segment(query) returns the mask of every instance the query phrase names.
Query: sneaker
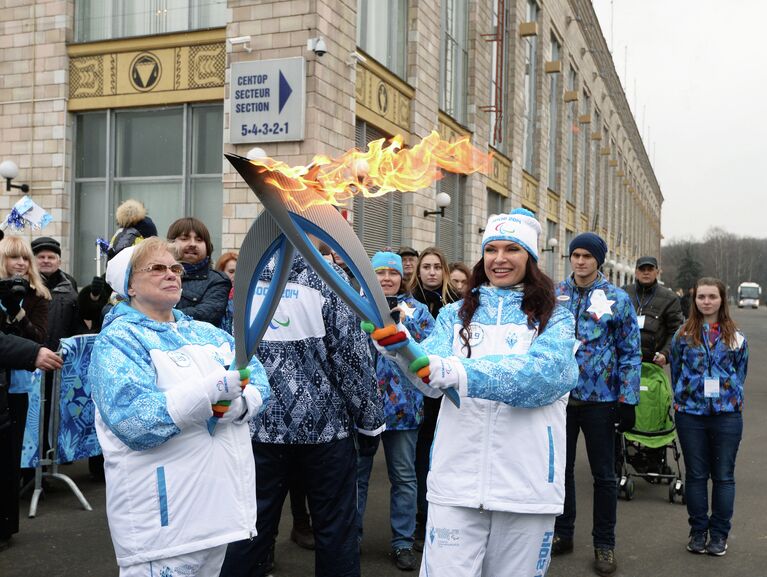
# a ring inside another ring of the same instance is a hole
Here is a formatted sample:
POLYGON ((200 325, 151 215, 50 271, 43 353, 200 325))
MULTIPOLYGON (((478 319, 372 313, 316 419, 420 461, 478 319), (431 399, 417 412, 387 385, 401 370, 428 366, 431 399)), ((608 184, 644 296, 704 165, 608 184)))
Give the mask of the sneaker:
POLYGON ((706 545, 706 532, 700 533, 691 533, 689 541, 686 548, 689 552, 697 554, 704 554, 707 552, 706 545))
POLYGON ((417 561, 412 549, 408 548, 401 548, 393 551, 393 559, 397 568, 402 571, 412 571, 416 569, 417 561))
POLYGON ((709 555, 718 556, 723 556, 726 554, 727 546, 727 542, 726 538, 718 537, 712 537, 706 546, 706 551, 709 555))
POLYGON ((595 548, 594 552, 595 556, 594 569, 597 574, 603 577, 611 575, 617 570, 617 563, 615 557, 614 549, 600 548, 595 548))
POLYGON ((309 520, 307 519, 294 519, 293 526, 290 535, 290 539, 300 547, 306 549, 311 550, 315 550, 315 542, 313 530, 309 520))
POLYGON ((551 553, 552 556, 558 556, 564 554, 571 553, 573 550, 573 540, 563 538, 558 535, 555 535, 552 540, 551 553))

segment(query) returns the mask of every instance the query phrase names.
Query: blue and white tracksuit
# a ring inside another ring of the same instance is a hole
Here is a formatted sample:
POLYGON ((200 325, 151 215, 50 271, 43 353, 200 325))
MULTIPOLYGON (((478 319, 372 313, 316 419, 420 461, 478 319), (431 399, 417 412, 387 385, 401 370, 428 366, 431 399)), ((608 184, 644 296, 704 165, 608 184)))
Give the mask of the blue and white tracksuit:
POLYGON ((580 344, 577 356, 580 371, 578 385, 571 393, 570 399, 591 402, 618 402, 634 405, 638 404, 641 369, 641 338, 635 310, 626 292, 608 282, 604 276, 599 272, 597 278, 589 287, 578 287, 571 276, 556 287, 558 301, 572 312, 575 318, 576 336, 580 344))
MULTIPOLYGON (((107 490, 107 513, 118 565, 128 567, 213 549, 254 534, 256 519, 255 471, 246 423, 220 422, 212 437, 206 423, 213 413, 203 386, 190 386, 191 381, 198 380, 233 360, 233 338, 207 322, 196 321, 174 309, 175 322, 156 322, 125 303, 120 303, 106 316, 103 329, 97 337, 90 362, 89 375, 96 412, 97 435, 104 453, 107 490)), ((257 388, 265 404, 271 392, 262 366, 255 358, 251 363, 251 384, 257 388)))
POLYGON ((462 301, 444 306, 432 334, 420 345, 430 356, 458 357, 466 373, 466 386, 461 388, 461 408, 443 400, 439 415, 428 479, 429 516, 421 575, 501 575, 544 575, 555 515, 561 512, 564 498, 565 412, 568 392, 577 384, 578 369, 574 356, 575 345, 573 316, 564 308, 557 305, 543 333, 528 326, 526 314, 521 310, 522 291, 484 286, 480 289, 480 304, 471 322, 470 359, 459 335, 463 324, 458 314, 462 301), (517 529, 529 535, 523 540, 501 543, 517 529), (498 527, 510 532, 497 543, 493 536, 498 527), (492 517, 494 525, 485 524, 492 517))

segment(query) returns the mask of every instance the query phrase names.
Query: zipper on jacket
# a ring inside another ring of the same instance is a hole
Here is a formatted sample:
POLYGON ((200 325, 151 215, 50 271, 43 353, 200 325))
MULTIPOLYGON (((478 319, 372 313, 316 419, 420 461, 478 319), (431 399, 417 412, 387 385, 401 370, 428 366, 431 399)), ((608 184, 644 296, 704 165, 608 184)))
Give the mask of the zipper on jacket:
POLYGON ((487 401, 485 410, 486 414, 485 421, 484 446, 481 455, 481 474, 480 483, 479 506, 479 511, 484 511, 485 490, 487 479, 487 473, 489 458, 488 459, 490 439, 490 426, 492 414, 491 415, 492 404, 487 401))

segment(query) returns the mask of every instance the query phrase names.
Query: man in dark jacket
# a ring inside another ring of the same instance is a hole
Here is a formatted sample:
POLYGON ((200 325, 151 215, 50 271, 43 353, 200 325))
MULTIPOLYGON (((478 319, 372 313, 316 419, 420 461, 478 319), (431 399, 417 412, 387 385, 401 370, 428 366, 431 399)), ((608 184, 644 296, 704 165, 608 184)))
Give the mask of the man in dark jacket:
POLYGON ((47 338, 45 345, 53 351, 58 349, 60 339, 78 334, 86 333, 87 329, 82 320, 79 313, 77 284, 74 278, 60 269, 61 261, 61 250, 60 243, 51 237, 40 237, 32 241, 31 246, 46 287, 50 291, 52 299, 49 305, 47 338))
MULTIPOLYGON (((58 350, 60 339, 89 332, 79 313, 77 285, 75 279, 61 270, 61 250, 60 243, 51 237, 40 237, 32 241, 31 246, 44 282, 51 294, 48 312, 48 328, 45 346, 54 351, 58 350)), ((48 438, 48 430, 49 416, 52 403, 47 401, 42 421, 45 429, 43 437, 45 450, 49 449, 48 438)), ((45 375, 45 384, 46 398, 50 400, 53 386, 53 373, 48 371, 45 375)), ((27 475, 31 475, 33 470, 29 468, 27 475)))
POLYGON ((36 368, 51 371, 61 368, 62 360, 52 351, 29 339, 0 333, 0 552, 10 547, 11 536, 18 531, 19 513, 19 477, 23 429, 19 424, 24 421, 18 417, 26 415, 27 405, 27 394, 8 394, 9 371, 15 369, 32 371, 36 368))
POLYGON ((637 259, 635 274, 636 282, 623 287, 628 294, 636 311, 641 336, 642 362, 653 362, 662 367, 668 363, 670 345, 673 336, 684 320, 679 299, 671 290, 660 285, 657 280, 660 272, 656 258, 652 256, 644 256, 637 259))
POLYGON ((223 273, 212 269, 210 257, 213 251, 213 247, 209 231, 203 222, 193 217, 183 217, 171 224, 168 230, 167 239, 174 244, 177 259, 183 264, 185 272, 182 278, 182 296, 176 308, 195 319, 208 322, 219 328, 226 311, 231 284, 229 278, 223 273))

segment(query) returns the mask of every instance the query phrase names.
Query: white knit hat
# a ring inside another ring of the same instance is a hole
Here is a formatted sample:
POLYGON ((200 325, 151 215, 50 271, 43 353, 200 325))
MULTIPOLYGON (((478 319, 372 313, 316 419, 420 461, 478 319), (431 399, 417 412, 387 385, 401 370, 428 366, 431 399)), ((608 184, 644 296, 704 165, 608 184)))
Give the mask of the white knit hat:
POLYGON ((536 262, 538 258, 538 241, 542 230, 540 224, 535 218, 533 213, 523 208, 516 208, 508 214, 492 215, 487 223, 482 241, 482 252, 488 242, 499 240, 515 242, 524 248, 536 262))
POLYGON ((106 274, 106 280, 109 285, 117 294, 123 298, 128 298, 128 288, 131 271, 131 259, 136 247, 135 245, 123 249, 107 263, 106 274))

